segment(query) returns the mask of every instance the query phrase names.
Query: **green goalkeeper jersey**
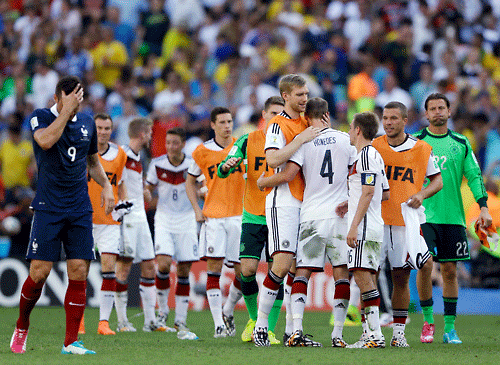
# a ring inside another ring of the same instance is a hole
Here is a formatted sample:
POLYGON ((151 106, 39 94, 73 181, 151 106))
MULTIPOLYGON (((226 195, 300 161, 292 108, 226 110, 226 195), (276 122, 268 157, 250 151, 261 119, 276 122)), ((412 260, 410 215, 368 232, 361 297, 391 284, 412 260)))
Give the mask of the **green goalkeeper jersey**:
POLYGON ((245 187, 242 223, 246 223, 266 225, 265 208, 265 199, 266 193, 259 190, 256 183, 257 179, 263 172, 267 170, 267 165, 265 161, 264 145, 265 141, 265 134, 261 131, 255 131, 240 137, 234 144, 227 157, 220 163, 217 173, 220 178, 225 178, 234 171, 234 169, 242 163, 246 166, 245 175, 246 182, 245 187), (237 166, 233 167, 226 174, 222 171, 221 167, 228 159, 233 157, 241 159, 237 166))
POLYGON ((432 133, 426 128, 414 134, 416 137, 426 142, 432 146, 434 157, 441 171, 443 183, 443 188, 433 196, 424 200, 423 204, 425 208, 426 217, 428 223, 442 224, 456 224, 466 227, 464 208, 460 189, 463 176, 467 179, 468 185, 472 192, 475 199, 480 206, 486 206, 487 196, 482 177, 481 171, 469 142, 465 136, 450 130, 445 135, 437 135, 432 133))

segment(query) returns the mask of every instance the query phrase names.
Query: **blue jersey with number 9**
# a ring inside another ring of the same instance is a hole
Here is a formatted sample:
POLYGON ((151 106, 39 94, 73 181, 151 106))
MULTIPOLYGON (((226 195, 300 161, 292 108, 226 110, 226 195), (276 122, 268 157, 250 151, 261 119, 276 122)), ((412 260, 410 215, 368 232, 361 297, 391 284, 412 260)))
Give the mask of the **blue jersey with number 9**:
MULTIPOLYGON (((44 150, 33 140, 34 152, 37 164, 38 172, 37 189, 35 198, 32 203, 32 209, 59 212, 93 212, 88 193, 87 176, 87 156, 97 153, 97 137, 95 123, 89 115, 82 113, 77 113, 73 120, 68 121, 61 137, 50 149, 44 150)), ((53 123, 59 114, 55 104, 52 108, 38 109, 29 116, 29 120, 32 133, 41 128, 46 128, 53 123)))

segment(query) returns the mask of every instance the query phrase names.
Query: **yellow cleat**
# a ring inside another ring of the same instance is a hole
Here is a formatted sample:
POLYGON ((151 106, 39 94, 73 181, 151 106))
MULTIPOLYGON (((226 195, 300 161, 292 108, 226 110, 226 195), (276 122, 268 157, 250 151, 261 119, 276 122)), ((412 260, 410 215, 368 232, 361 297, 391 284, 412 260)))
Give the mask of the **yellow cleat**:
POLYGON ((268 337, 271 345, 280 345, 281 343, 282 342, 278 340, 275 335, 274 332, 270 331, 268 331, 268 337))
POLYGON ((251 342, 252 340, 252 336, 253 332, 256 322, 255 320, 249 319, 241 335, 241 338, 243 342, 251 342))

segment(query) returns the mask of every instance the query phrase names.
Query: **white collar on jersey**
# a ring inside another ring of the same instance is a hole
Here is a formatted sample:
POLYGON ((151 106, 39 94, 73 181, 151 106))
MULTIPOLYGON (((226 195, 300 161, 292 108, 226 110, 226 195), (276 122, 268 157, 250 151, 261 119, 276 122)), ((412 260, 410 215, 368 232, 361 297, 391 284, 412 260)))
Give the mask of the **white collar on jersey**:
MULTIPOLYGON (((57 104, 54 104, 50 109, 51 112, 57 117, 59 116, 59 112, 57 110, 57 104)), ((77 116, 75 115, 71 121, 74 122, 78 121, 77 120, 77 116)))

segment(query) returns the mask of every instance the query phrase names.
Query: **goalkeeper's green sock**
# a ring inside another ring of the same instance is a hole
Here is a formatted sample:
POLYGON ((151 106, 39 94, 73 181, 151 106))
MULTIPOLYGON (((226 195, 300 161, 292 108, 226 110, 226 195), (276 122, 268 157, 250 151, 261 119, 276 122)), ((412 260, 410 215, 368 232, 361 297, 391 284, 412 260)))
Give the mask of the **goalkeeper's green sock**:
POLYGON ((456 311, 458 298, 444 297, 443 296, 444 306, 444 320, 445 324, 444 331, 446 334, 455 328, 456 311))
POLYGON ((424 321, 428 322, 430 324, 434 324, 433 311, 433 300, 432 298, 424 301, 420 301, 420 305, 422 309, 422 312, 424 316, 424 321))
POLYGON ((269 324, 269 331, 275 332, 274 331, 281 311, 283 300, 283 284, 281 284, 277 294, 277 296, 270 313, 268 318, 269 324))
POLYGON ((257 321, 258 305, 257 301, 258 295, 258 286, 255 275, 250 276, 248 277, 241 275, 241 286, 244 299, 250 319, 257 321))

